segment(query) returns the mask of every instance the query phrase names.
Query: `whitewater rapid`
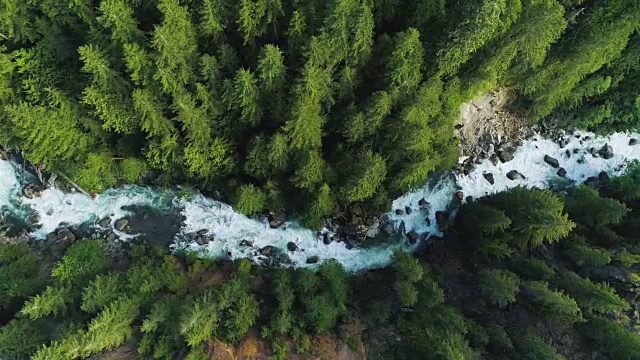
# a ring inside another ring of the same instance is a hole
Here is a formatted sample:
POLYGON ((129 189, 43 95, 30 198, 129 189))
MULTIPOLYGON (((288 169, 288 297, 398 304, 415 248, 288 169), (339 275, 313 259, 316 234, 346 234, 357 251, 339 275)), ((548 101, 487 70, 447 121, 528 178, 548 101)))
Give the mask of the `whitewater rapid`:
MULTIPOLYGON (((231 206, 198 194, 187 199, 173 191, 151 187, 126 186, 101 193, 94 199, 80 193, 66 193, 53 187, 43 191, 41 196, 30 199, 21 196, 22 173, 15 163, 0 160, 0 204, 2 217, 20 218, 33 229, 31 235, 42 239, 61 226, 98 226, 99 220, 107 217, 113 220, 131 216, 131 206, 146 206, 168 212, 172 209, 182 213, 184 221, 171 246, 174 250, 183 249, 197 251, 203 256, 252 259, 259 262, 266 259, 257 250, 269 245, 288 255, 294 267, 316 267, 318 264, 307 264, 307 258, 318 257, 318 263, 331 259, 337 260, 350 272, 382 267, 388 264, 395 249, 413 250, 415 245, 407 245, 406 241, 396 240, 365 248, 348 249, 345 243, 335 241, 326 246, 313 230, 303 228, 293 221, 277 229, 271 229, 262 222, 251 219, 234 211, 231 206), (189 234, 205 229, 214 239, 204 246, 190 240, 189 234), (297 244, 298 251, 286 251, 289 242, 297 244), (242 240, 252 241, 253 247, 239 245, 242 240)), ((407 232, 413 231, 419 234, 441 235, 436 227, 435 211, 448 209, 456 191, 462 191, 465 196, 480 197, 518 186, 545 188, 558 181, 573 181, 579 183, 604 171, 613 176, 622 174, 631 162, 640 159, 640 145, 629 145, 630 138, 640 139, 640 134, 619 133, 602 137, 591 133, 577 132, 565 136, 567 144, 562 148, 555 142, 536 135, 525 141, 514 153, 514 159, 505 163, 499 162, 495 165, 487 159, 476 165, 475 170, 468 175, 452 174, 430 181, 423 187, 394 200, 387 215, 396 228, 403 222, 407 232), (600 149, 607 144, 613 148, 613 157, 607 160, 590 154, 590 148, 600 149), (556 174, 558 170, 544 162, 545 154, 555 158, 566 171, 565 180, 556 174), (514 169, 524 176, 515 180, 509 180, 506 174, 514 169), (424 198, 430 205, 430 209, 420 209, 419 202, 424 198), (493 174, 494 184, 490 184, 483 174, 493 174), (402 210, 402 214, 396 214, 396 209, 402 210)), ((124 241, 136 235, 116 232, 124 241)))

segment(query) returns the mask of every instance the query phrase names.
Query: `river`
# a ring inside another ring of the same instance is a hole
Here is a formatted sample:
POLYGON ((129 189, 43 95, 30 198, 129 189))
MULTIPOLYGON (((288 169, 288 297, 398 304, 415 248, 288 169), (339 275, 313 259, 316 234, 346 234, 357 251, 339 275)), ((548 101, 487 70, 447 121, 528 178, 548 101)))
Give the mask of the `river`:
MULTIPOLYGON (((320 263, 329 259, 336 259, 350 272, 382 267, 388 264, 394 250, 399 248, 411 251, 413 246, 397 240, 380 243, 372 247, 348 249, 341 241, 326 245, 316 237, 316 231, 301 227, 293 221, 277 229, 271 229, 262 222, 251 219, 234 211, 231 206, 201 195, 181 196, 178 191, 129 185, 98 194, 94 200, 82 193, 66 193, 53 187, 43 191, 41 196, 28 199, 21 195, 22 175, 21 166, 9 161, 0 161, 0 205, 4 221, 19 224, 30 231, 31 236, 42 239, 61 226, 84 227, 97 227, 100 219, 108 217, 114 220, 137 215, 141 219, 154 219, 155 225, 144 227, 147 238, 166 237, 172 240, 172 249, 188 249, 200 252, 204 256, 238 258, 251 258, 258 262, 264 260, 257 249, 270 245, 289 255, 293 267, 314 267, 318 264, 307 264, 307 258, 318 257, 320 263), (198 245, 187 235, 206 228, 214 240, 205 245, 198 245), (290 241, 299 246, 297 251, 289 252, 286 247, 290 241), (254 247, 240 246, 242 240, 252 241, 254 247), (135 213, 145 208, 145 216, 135 213), (177 221, 181 214, 185 220, 181 223, 177 221)), ((609 136, 597 136, 591 133, 577 132, 566 136, 567 146, 561 147, 555 142, 536 134, 524 142, 514 153, 513 161, 494 164, 488 160, 483 161, 468 175, 450 173, 430 181, 423 187, 394 200, 387 215, 396 227, 403 221, 407 231, 438 235, 434 211, 447 209, 457 190, 476 198, 519 186, 547 188, 557 183, 577 184, 604 171, 613 176, 622 174, 631 162, 640 159, 640 145, 630 145, 630 138, 640 139, 640 134, 617 133, 609 136), (590 154, 590 148, 600 149, 607 144, 613 149, 613 157, 606 159, 590 154), (545 154, 555 158, 566 171, 565 177, 558 176, 557 170, 544 161, 545 154), (514 169, 523 176, 514 180, 507 179, 506 174, 514 169), (423 198, 430 203, 430 209, 421 209, 418 203, 423 198), (492 186, 484 174, 491 173, 495 182, 492 186), (403 213, 397 216, 395 209, 402 209, 403 213), (410 214, 403 210, 407 207, 412 208, 410 214), (430 218, 430 225, 424 220, 430 218)), ((115 231, 123 242, 137 235, 115 231)))

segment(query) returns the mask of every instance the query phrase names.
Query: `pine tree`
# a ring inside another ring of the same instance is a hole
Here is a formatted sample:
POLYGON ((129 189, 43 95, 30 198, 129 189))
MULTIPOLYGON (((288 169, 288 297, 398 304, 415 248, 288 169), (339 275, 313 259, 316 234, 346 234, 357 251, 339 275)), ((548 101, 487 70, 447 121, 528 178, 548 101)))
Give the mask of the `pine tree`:
POLYGON ((583 278, 572 272, 567 271, 562 276, 560 280, 560 284, 567 292, 571 296, 585 309, 601 313, 616 312, 620 312, 629 308, 629 303, 619 297, 614 289, 610 288, 606 283, 594 283, 587 278, 583 278))
POLYGON ((517 275, 507 270, 490 269, 492 270, 482 270, 480 273, 480 286, 485 296, 489 301, 491 303, 499 307, 504 307, 516 301, 516 296, 519 291, 520 280, 517 275))
POLYGON ((600 197, 598 191, 592 188, 582 185, 569 197, 565 201, 567 211, 571 219, 584 226, 592 228, 600 227, 606 225, 617 225, 629 211, 625 204, 613 199, 604 198, 600 197))
POLYGON ((365 200, 371 198, 381 185, 382 185, 387 173, 385 161, 379 154, 375 154, 368 150, 357 157, 357 161, 355 165, 346 176, 346 182, 341 191, 345 200, 349 202, 356 202, 365 200))
POLYGON ((237 71, 234 82, 234 97, 236 100, 236 105, 240 112, 240 120, 241 122, 250 126, 256 126, 259 124, 261 113, 259 102, 259 94, 257 82, 258 81, 252 72, 243 68, 237 71))
POLYGON ((63 315, 67 310, 68 305, 73 301, 71 289, 68 285, 64 285, 60 286, 47 286, 45 290, 25 303, 20 313, 27 316, 32 320, 38 319, 44 316, 52 315, 55 316, 63 315))
POLYGON ((535 335, 526 335, 519 344, 520 351, 524 359, 531 360, 565 360, 566 358, 558 353, 553 346, 544 341, 543 339, 535 335))
POLYGON ((573 322, 582 320, 582 316, 578 305, 575 300, 565 294, 561 291, 553 291, 548 288, 548 284, 546 282, 538 281, 530 281, 525 283, 526 294, 536 306, 538 306, 544 314, 552 318, 573 322))
POLYGON ((52 271, 52 277, 62 282, 80 283, 84 280, 89 279, 106 270, 107 266, 107 261, 101 243, 96 240, 84 240, 75 243, 67 250, 62 260, 56 264, 52 271))
POLYGON ((255 187, 254 185, 248 184, 249 185, 244 185, 239 188, 238 193, 237 199, 235 205, 236 210, 244 214, 249 215, 257 212, 261 210, 265 207, 265 203, 266 199, 265 195, 260 189, 255 187))
POLYGON ((394 40, 395 47, 391 56, 386 65, 386 77, 390 95, 396 102, 404 96, 410 96, 415 91, 422 79, 422 70, 424 54, 424 50, 420 40, 420 33, 415 29, 410 28, 407 31, 397 34, 394 40))
POLYGON ((99 11, 101 15, 97 17, 97 20, 103 27, 111 29, 111 36, 113 40, 123 43, 126 43, 139 36, 138 24, 134 16, 134 11, 125 0, 107 0, 100 3, 99 11))

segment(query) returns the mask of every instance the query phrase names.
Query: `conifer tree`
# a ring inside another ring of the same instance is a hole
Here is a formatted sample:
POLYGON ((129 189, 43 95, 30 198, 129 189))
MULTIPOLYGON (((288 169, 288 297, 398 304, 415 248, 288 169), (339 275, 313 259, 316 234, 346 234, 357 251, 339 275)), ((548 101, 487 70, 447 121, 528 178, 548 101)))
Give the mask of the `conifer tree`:
POLYGON ((480 273, 480 286, 489 302, 499 307, 504 307, 509 304, 515 302, 517 293, 519 292, 520 279, 517 275, 507 270, 502 270, 492 269, 490 270, 482 270, 480 273))

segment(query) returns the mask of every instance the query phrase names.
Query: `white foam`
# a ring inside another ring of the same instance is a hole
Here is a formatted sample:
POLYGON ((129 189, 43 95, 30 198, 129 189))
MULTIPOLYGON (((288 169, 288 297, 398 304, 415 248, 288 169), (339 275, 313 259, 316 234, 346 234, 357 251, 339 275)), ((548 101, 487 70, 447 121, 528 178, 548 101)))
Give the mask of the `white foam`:
MULTIPOLYGON (((251 258, 259 261, 264 258, 257 253, 259 248, 270 245, 289 255, 294 267, 314 267, 318 265, 305 263, 308 257, 318 256, 320 262, 335 258, 350 272, 382 267, 389 263, 394 249, 399 248, 411 250, 411 246, 405 245, 404 241, 367 248, 348 249, 344 243, 334 242, 328 245, 318 240, 315 231, 302 228, 295 223, 289 223, 278 229, 268 229, 263 222, 253 220, 234 211, 230 206, 199 195, 190 200, 177 197, 173 192, 150 187, 128 186, 109 190, 92 199, 81 193, 65 193, 55 188, 44 190, 41 197, 26 199, 20 195, 19 176, 11 162, 0 161, 0 206, 4 206, 6 211, 24 211, 25 206, 40 216, 39 227, 32 235, 43 238, 63 223, 72 226, 97 222, 100 218, 109 217, 113 220, 130 215, 124 208, 131 205, 161 207, 172 204, 180 209, 185 218, 185 224, 176 238, 175 248, 187 248, 208 256, 223 257, 230 253, 230 259, 251 258), (186 241, 186 234, 206 228, 215 239, 205 246, 186 241), (300 249, 294 252, 287 252, 288 242, 294 242, 300 249), (253 241, 254 247, 240 247, 241 240, 253 241)), ((407 231, 439 235, 435 220, 435 211, 447 209, 458 186, 465 196, 479 197, 508 189, 519 185, 523 186, 545 188, 553 181, 559 179, 555 169, 544 162, 544 154, 554 157, 567 172, 566 177, 579 183, 591 176, 597 176, 601 170, 615 176, 622 173, 630 161, 640 159, 640 145, 629 146, 629 138, 640 138, 639 134, 618 133, 607 137, 598 137, 590 133, 580 133, 580 139, 568 134, 568 145, 564 148, 537 135, 526 141, 517 150, 512 161, 494 166, 489 160, 476 166, 476 170, 467 176, 459 175, 454 178, 447 175, 393 201, 388 217, 397 227, 403 221, 407 231), (614 157, 608 160, 588 154, 589 148, 599 149, 606 144, 612 145, 614 157), (526 179, 510 180, 505 175, 512 170, 518 170, 526 179), (423 198, 430 203, 430 210, 420 209, 418 202, 423 198), (492 173, 496 182, 493 186, 483 177, 483 173, 492 173), (412 209, 411 214, 396 215, 394 209, 405 210, 405 206, 412 209), (427 215, 431 221, 431 226, 424 221, 427 215), (583 156, 585 161, 581 164, 576 160, 583 156), (571 154, 568 159, 565 154, 567 149, 571 154), (579 154, 573 154, 573 149, 578 149, 579 154)))

